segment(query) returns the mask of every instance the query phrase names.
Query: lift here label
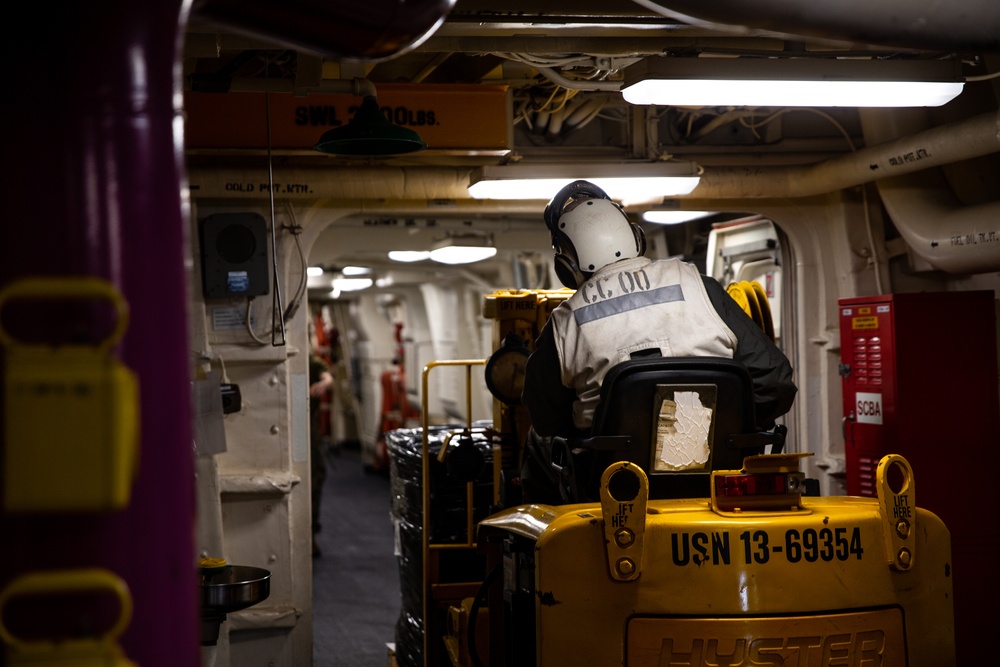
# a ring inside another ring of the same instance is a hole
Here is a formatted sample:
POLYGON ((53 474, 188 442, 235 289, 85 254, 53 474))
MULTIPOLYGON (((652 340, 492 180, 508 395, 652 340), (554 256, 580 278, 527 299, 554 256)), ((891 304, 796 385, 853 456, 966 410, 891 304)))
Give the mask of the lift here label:
POLYGON ((763 530, 748 530, 737 533, 726 531, 702 532, 683 532, 671 534, 671 554, 674 565, 680 566, 768 564, 776 560, 793 564, 836 561, 861 560, 864 552, 860 527, 853 527, 789 529, 782 534, 776 534, 763 530))

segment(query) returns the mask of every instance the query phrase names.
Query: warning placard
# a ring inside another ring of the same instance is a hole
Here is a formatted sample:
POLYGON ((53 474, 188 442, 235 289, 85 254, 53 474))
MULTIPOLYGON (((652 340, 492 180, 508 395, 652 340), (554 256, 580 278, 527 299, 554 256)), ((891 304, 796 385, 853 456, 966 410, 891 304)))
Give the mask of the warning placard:
POLYGON ((857 392, 855 409, 856 411, 856 419, 858 423, 879 424, 883 424, 882 394, 878 393, 857 392))

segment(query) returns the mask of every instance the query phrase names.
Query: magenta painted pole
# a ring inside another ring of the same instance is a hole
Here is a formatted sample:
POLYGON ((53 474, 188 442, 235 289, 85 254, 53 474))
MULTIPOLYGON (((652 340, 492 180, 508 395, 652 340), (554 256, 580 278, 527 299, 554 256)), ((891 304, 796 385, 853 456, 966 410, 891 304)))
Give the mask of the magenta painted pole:
MULTIPOLYGON (((0 226, 0 287, 26 275, 91 275, 107 279, 122 291, 131 308, 131 321, 117 354, 138 375, 141 394, 141 445, 139 470, 128 508, 118 513, 19 516, 0 512, 0 587, 27 571, 101 566, 125 579, 134 602, 133 618, 120 641, 128 657, 144 667, 198 665, 200 661, 194 530, 195 502, 191 423, 185 255, 188 247, 182 154, 179 49, 188 0, 108 1, 87 3, 26 3, 19 7, 19 20, 3 21, 3 54, 12 71, 0 103, 4 139, 0 154, 3 211, 0 226)), ((74 321, 74 313, 52 309, 19 323, 17 308, 5 313, 4 324, 34 336, 71 337, 88 322, 74 321)))

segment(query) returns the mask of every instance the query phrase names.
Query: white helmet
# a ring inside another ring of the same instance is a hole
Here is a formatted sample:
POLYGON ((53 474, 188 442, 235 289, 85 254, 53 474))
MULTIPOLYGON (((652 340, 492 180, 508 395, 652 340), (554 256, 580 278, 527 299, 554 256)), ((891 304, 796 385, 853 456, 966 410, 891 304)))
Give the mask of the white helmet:
POLYGON ((545 222, 552 235, 552 244, 556 251, 555 268, 557 276, 566 287, 576 289, 600 268, 616 261, 641 256, 645 251, 645 237, 641 228, 629 220, 622 209, 600 188, 588 181, 578 180, 564 187, 547 205, 544 212, 545 222))

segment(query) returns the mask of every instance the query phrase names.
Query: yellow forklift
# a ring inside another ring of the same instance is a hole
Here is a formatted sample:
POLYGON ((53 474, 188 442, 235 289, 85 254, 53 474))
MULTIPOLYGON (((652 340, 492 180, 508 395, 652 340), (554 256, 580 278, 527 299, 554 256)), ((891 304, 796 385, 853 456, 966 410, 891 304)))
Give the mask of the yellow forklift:
MULTIPOLYGON (((645 667, 947 667, 955 664, 949 531, 935 515, 917 507, 913 472, 903 456, 885 456, 877 467, 877 498, 820 497, 799 468, 805 454, 783 453, 783 432, 760 433, 754 428, 749 377, 737 363, 721 359, 645 359, 627 363, 607 376, 591 437, 567 442, 563 480, 581 502, 556 506, 511 504, 519 449, 530 422, 517 400, 523 363, 548 314, 569 292, 502 291, 485 296, 484 315, 494 320, 494 353, 489 360, 437 362, 424 369, 425 402, 429 375, 438 365, 465 366, 468 392, 482 370, 495 400, 493 424, 471 424, 436 438, 425 422, 422 448, 423 532, 422 665, 545 667, 569 665, 645 667), (428 528, 436 483, 433 466, 476 441, 491 465, 474 467, 466 496, 467 529, 462 537, 438 544, 428 528), (691 429, 682 428, 693 395, 703 427, 704 455, 680 461, 670 452, 691 451, 691 429), (492 506, 476 508, 475 484, 492 480, 492 506), (454 563, 469 564, 454 570, 478 573, 465 582, 448 578, 454 563)), ((760 290, 749 284, 730 286, 729 292, 764 329, 771 318, 760 290)))

